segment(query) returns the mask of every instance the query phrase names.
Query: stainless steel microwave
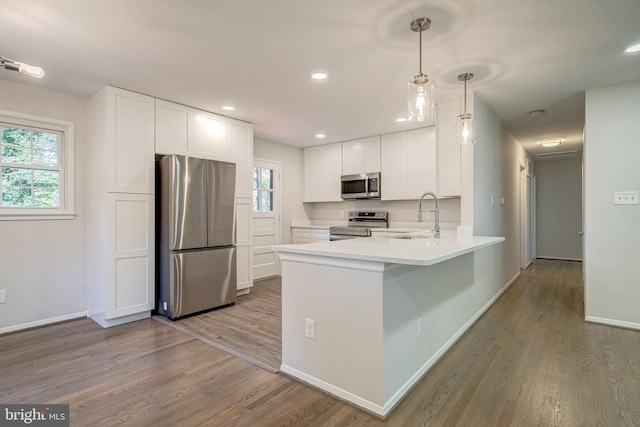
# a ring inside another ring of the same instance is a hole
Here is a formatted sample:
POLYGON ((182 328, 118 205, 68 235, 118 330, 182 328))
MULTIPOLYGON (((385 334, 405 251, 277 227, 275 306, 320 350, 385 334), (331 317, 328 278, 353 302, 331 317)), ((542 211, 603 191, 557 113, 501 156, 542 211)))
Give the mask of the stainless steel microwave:
POLYGON ((341 178, 341 195, 342 199, 379 199, 381 194, 380 189, 380 173, 363 173, 365 174, 343 175, 341 178))

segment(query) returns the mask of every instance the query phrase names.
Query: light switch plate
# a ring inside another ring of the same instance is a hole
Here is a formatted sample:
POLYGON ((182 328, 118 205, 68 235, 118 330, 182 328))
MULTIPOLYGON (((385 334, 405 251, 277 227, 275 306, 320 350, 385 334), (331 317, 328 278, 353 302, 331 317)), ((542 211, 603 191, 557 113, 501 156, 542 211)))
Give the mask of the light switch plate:
POLYGON ((6 290, 2 289, 1 291, 0 289, 0 304, 4 304, 6 301, 6 290))
POLYGON ((621 191, 614 193, 614 204, 619 205, 635 205, 639 204, 638 195, 638 191, 621 191))

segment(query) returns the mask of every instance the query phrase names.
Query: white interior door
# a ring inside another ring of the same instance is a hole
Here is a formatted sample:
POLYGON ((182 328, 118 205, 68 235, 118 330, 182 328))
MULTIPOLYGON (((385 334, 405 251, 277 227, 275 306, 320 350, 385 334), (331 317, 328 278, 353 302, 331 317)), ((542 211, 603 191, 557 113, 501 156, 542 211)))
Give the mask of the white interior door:
POLYGON ((253 269, 254 279, 258 279, 273 276, 280 275, 280 261, 272 246, 280 244, 281 240, 280 213, 280 171, 281 167, 279 162, 261 159, 254 159, 253 178, 253 215, 252 220, 253 258, 253 269))

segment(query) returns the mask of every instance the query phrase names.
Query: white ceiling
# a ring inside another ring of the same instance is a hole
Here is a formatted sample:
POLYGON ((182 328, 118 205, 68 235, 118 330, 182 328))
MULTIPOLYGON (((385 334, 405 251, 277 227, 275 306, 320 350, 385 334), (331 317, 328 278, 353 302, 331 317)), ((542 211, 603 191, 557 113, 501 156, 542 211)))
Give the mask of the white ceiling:
POLYGON ((581 149, 584 118, 584 90, 640 78, 640 56, 621 53, 629 45, 640 42, 640 1, 636 0, 321 0, 102 0, 0 0, 0 55, 45 68, 46 76, 40 80, 0 69, 0 78, 85 97, 108 84, 207 110, 254 123, 255 137, 298 146, 307 146, 409 129, 413 126, 394 121, 405 114, 406 83, 418 70, 418 35, 409 29, 410 20, 424 16, 431 18, 431 28, 423 34, 423 70, 435 80, 437 101, 460 97, 463 88, 456 75, 466 71, 476 74, 469 87, 491 107, 526 149, 533 153, 541 151, 536 141, 547 138, 565 138, 564 144, 551 150, 581 149), (330 77, 321 83, 310 79, 311 72, 326 71, 330 77), (528 117, 527 111, 544 108, 548 114, 537 118, 528 117), (237 107, 231 114, 220 109, 226 103, 237 107), (316 131, 328 134, 324 142, 314 139, 316 131))

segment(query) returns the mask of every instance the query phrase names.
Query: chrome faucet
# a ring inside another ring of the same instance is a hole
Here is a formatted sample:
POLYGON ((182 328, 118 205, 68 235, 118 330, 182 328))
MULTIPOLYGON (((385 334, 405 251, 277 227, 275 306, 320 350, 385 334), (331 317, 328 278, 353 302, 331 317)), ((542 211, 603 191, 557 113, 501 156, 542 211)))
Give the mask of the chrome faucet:
POLYGON ((421 196, 419 204, 418 217, 418 222, 423 222, 423 212, 435 212, 435 223, 434 228, 432 231, 434 238, 440 238, 439 211, 440 213, 438 202, 438 198, 436 194, 430 191, 427 191, 421 196), (435 209, 431 210, 423 210, 422 205, 423 199, 428 195, 432 196, 435 201, 435 209))

